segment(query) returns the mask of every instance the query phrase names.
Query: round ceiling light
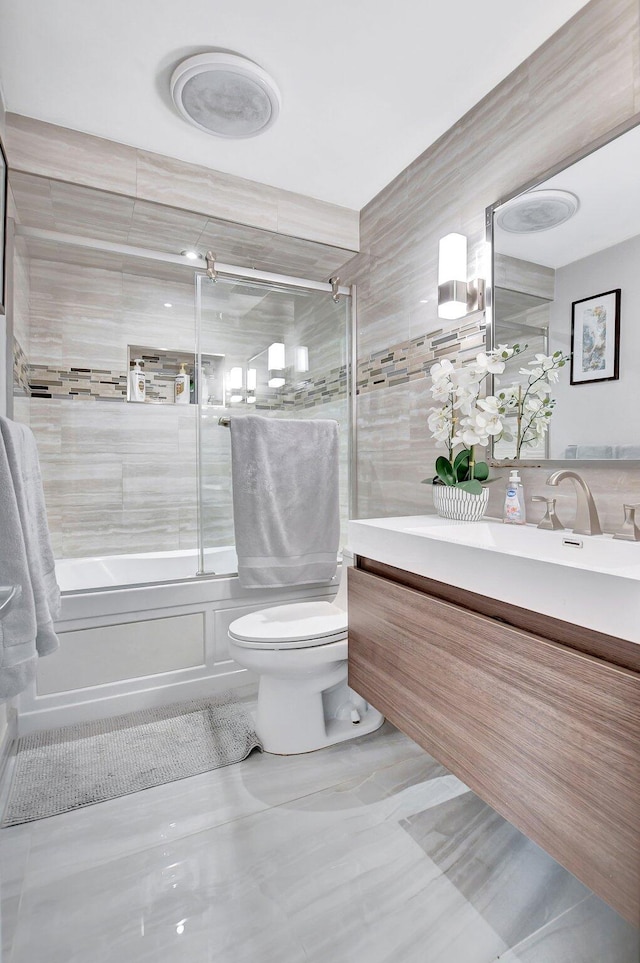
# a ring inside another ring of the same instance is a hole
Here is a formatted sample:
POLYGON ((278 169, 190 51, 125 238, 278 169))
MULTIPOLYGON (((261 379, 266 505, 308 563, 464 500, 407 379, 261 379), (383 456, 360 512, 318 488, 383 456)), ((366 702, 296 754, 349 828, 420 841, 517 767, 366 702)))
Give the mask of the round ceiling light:
POLYGON ((246 138, 255 136, 267 130, 277 119, 281 102, 279 90, 266 71, 244 57, 223 53, 208 53, 187 58, 176 67, 171 78, 171 94, 180 113, 192 124, 208 133, 225 138, 246 138))
POLYGON ((568 191, 556 190, 529 191, 507 203, 497 215, 497 224, 505 231, 516 234, 529 234, 549 230, 569 220, 579 210, 579 198, 568 191))

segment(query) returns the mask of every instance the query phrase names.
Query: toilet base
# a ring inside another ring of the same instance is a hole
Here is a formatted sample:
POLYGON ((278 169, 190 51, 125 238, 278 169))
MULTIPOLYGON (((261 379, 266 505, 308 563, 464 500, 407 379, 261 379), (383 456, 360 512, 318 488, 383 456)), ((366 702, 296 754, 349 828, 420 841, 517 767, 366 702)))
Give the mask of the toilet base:
MULTIPOLYGON (((383 715, 349 690, 345 678, 341 679, 328 690, 311 692, 305 687, 299 693, 292 689, 290 681, 264 676, 260 678, 256 716, 256 731, 265 751, 271 754, 284 755, 300 754, 318 750, 375 731, 385 722, 383 715), (352 702, 360 707, 357 713, 360 721, 355 723, 346 709, 352 702)), ((340 675, 346 676, 346 664, 340 667, 340 675)))

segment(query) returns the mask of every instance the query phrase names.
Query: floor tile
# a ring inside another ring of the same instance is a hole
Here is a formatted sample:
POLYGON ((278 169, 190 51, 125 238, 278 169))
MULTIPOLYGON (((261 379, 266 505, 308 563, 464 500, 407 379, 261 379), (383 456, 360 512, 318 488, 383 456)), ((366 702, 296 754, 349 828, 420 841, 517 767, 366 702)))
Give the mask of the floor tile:
POLYGON ((3 963, 315 963, 606 963, 638 963, 636 933, 537 847, 511 827, 418 746, 387 724, 378 732, 320 752, 291 757, 254 754, 240 764, 41 821, 0 831, 0 881, 3 963))
POLYGON ((539 930, 521 944, 497 958, 502 963, 637 963, 640 959, 640 933, 595 896, 591 895, 577 906, 539 930))
POLYGON ((447 877, 509 946, 513 946, 590 895, 589 890, 541 849, 500 816, 473 793, 469 792, 409 818, 402 824, 447 877))

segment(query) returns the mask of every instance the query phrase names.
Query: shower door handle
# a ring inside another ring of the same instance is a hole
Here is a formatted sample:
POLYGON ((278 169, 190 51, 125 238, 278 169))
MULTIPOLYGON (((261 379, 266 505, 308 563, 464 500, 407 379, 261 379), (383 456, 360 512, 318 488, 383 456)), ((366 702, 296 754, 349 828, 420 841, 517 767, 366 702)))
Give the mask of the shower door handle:
POLYGON ((0 619, 7 614, 16 600, 19 599, 22 593, 22 588, 19 584, 12 586, 0 586, 0 619))

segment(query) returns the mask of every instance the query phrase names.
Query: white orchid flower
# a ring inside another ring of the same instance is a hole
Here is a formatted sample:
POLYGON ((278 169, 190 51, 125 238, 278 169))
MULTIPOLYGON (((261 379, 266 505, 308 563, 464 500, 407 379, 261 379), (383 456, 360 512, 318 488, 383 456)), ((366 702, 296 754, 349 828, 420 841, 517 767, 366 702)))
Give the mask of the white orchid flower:
POLYGON ((501 411, 501 404, 497 397, 491 395, 477 400, 477 404, 483 411, 495 416, 499 415, 501 411))
POLYGON ((504 361, 499 358, 495 357, 493 351, 492 353, 480 352, 476 358, 476 364, 479 370, 485 373, 500 374, 504 372, 505 366, 504 361))
POLYGON ((455 369, 453 364, 447 359, 445 359, 440 362, 435 363, 430 370, 431 377, 434 382, 439 380, 442 378, 449 378, 451 374, 455 369))

